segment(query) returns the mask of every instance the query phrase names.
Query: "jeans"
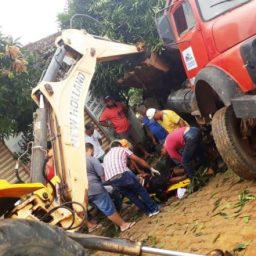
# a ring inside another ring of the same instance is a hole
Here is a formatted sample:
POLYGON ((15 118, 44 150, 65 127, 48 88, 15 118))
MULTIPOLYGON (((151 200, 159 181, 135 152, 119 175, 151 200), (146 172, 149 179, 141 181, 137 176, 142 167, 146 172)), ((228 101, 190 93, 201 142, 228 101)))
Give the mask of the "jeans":
POLYGON ((202 147, 201 146, 202 137, 199 129, 195 127, 191 127, 188 132, 187 131, 184 135, 185 145, 182 154, 182 164, 185 170, 188 174, 189 176, 193 176, 195 172, 192 166, 192 163, 193 159, 197 158, 200 164, 204 166, 208 165, 204 156, 202 147))
POLYGON ((127 171, 123 173, 123 174, 120 178, 107 182, 110 186, 117 187, 120 192, 125 196, 133 203, 143 212, 146 214, 152 213, 158 210, 159 210, 159 206, 151 199, 148 193, 145 188, 142 187, 134 173, 130 171, 127 171))
POLYGON ((121 210, 123 201, 123 197, 119 190, 116 188, 114 188, 112 192, 111 194, 110 192, 110 197, 111 197, 118 212, 121 210))

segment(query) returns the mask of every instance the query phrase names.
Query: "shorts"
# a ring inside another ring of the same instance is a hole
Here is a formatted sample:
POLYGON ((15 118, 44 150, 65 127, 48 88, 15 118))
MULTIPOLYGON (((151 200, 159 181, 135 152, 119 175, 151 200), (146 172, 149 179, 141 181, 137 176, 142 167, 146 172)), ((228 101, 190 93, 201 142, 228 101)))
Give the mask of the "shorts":
POLYGON ((110 197, 110 195, 106 192, 102 192, 102 193, 95 195, 89 196, 89 201, 95 205, 104 215, 109 216, 110 216, 116 212, 116 209, 113 202, 110 197))

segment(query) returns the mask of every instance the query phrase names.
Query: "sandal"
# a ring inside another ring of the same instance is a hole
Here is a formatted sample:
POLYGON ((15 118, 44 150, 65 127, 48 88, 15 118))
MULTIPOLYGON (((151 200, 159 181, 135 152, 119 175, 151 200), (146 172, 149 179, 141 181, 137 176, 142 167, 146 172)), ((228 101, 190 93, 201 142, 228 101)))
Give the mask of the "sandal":
POLYGON ((137 223, 135 222, 130 222, 128 226, 122 229, 121 227, 121 232, 122 232, 126 231, 132 227, 137 223))
POLYGON ((95 226, 88 228, 88 233, 90 233, 94 231, 99 228, 103 227, 102 226, 101 224, 96 224, 95 226))

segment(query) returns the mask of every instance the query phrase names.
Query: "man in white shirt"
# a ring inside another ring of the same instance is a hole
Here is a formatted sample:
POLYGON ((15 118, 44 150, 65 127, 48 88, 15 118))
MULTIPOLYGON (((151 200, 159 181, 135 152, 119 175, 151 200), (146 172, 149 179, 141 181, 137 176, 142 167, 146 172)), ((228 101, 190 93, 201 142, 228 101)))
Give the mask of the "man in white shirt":
POLYGON ((101 163, 103 159, 103 157, 105 153, 101 146, 102 144, 102 137, 98 131, 94 128, 94 124, 90 122, 85 125, 85 141, 86 143, 90 143, 93 145, 94 149, 94 157, 98 159, 101 163))
POLYGON ((153 168, 144 160, 135 155, 133 152, 126 148, 122 147, 121 143, 117 141, 113 141, 111 144, 111 148, 107 154, 104 157, 103 166, 104 164, 105 181, 106 179, 105 185, 110 185, 117 189, 141 210, 145 214, 150 217, 155 215, 160 212, 160 206, 155 203, 150 197, 148 193, 144 187, 140 184, 136 175, 128 168, 127 163, 128 158, 132 160, 141 166, 151 171, 151 173, 160 174, 158 171, 153 168))

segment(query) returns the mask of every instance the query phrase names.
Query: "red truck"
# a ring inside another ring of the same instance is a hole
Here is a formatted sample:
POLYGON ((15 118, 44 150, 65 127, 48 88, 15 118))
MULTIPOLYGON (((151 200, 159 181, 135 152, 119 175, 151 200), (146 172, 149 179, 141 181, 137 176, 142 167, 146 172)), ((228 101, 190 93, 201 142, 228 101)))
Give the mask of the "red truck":
POLYGON ((197 113, 206 123, 211 124, 213 136, 218 150, 227 165, 242 178, 251 179, 256 178, 256 59, 256 0, 167 0, 163 15, 156 18, 158 32, 168 50, 174 53, 178 51, 191 89, 182 88, 170 95, 171 104, 176 104, 172 99, 183 96, 184 102, 183 106, 175 106, 182 112, 190 112, 197 113), (190 90, 191 96, 187 99, 190 90))

